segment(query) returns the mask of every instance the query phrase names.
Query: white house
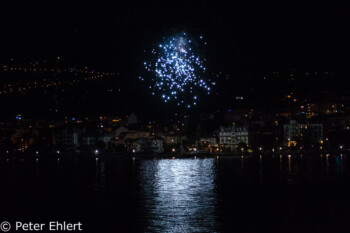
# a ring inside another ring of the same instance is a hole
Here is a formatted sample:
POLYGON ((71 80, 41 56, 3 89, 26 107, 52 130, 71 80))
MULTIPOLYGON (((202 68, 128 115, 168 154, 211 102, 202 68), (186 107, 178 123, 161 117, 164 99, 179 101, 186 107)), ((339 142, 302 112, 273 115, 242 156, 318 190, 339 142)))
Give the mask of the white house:
POLYGON ((232 150, 237 147, 239 143, 243 142, 248 145, 249 141, 248 140, 248 135, 249 135, 248 131, 248 127, 244 126, 236 126, 234 125, 230 127, 221 127, 219 133, 219 145, 223 147, 232 150))

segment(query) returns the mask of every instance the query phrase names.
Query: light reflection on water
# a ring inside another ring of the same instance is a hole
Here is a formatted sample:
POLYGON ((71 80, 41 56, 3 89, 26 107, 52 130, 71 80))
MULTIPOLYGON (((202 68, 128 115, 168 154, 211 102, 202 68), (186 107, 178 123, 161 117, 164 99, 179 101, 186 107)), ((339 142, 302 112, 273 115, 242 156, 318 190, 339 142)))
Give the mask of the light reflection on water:
POLYGON ((96 165, 95 182, 95 191, 99 193, 105 191, 106 175, 105 162, 99 162, 97 159, 96 161, 96 165))
POLYGON ((216 215, 217 201, 215 188, 215 159, 176 159, 174 160, 152 160, 142 161, 140 165, 140 185, 144 207, 146 214, 141 217, 141 221, 147 224, 146 232, 215 232, 218 225, 216 215))

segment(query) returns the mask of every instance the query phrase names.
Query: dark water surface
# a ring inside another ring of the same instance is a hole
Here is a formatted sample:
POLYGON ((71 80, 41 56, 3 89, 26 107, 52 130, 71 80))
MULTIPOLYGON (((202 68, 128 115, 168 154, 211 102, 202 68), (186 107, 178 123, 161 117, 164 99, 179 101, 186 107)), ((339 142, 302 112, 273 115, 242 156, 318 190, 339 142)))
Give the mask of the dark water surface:
POLYGON ((0 222, 6 220, 10 222, 17 221, 45 222, 52 221, 83 222, 83 232, 105 233, 126 232, 252 232, 296 232, 321 233, 350 232, 350 166, 350 155, 321 155, 276 155, 249 157, 232 157, 180 159, 137 159, 127 158, 101 159, 97 160, 84 158, 76 159, 28 159, 20 161, 0 160, 0 222))

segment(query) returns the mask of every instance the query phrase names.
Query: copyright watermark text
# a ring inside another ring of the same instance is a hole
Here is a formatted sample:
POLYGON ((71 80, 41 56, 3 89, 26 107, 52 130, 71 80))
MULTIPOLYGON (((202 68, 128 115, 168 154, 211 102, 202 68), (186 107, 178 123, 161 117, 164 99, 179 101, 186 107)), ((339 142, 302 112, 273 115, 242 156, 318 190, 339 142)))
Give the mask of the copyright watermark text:
POLYGON ((65 231, 70 232, 79 231, 83 231, 83 225, 81 222, 77 222, 73 223, 64 221, 63 222, 55 221, 51 221, 46 223, 28 222, 16 221, 11 223, 7 221, 4 221, 0 223, 0 231, 4 232, 15 231, 43 231, 47 232, 48 231, 53 232, 57 231, 61 232, 65 231))

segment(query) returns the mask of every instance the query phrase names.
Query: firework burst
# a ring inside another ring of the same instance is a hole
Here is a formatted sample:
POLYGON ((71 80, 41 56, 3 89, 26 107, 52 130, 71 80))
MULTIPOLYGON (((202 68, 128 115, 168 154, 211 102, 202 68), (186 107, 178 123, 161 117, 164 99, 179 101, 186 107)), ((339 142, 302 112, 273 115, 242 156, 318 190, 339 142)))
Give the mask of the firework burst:
MULTIPOLYGON (((151 84, 149 87, 152 91, 152 95, 159 94, 164 102, 174 102, 179 106, 185 106, 188 108, 197 105, 200 93, 210 94, 211 89, 204 78, 206 69, 204 65, 205 59, 202 59, 199 55, 199 43, 191 39, 191 37, 185 33, 182 33, 175 36, 165 38, 162 43, 158 44, 152 51, 148 62, 144 62, 144 66, 146 70, 152 73, 151 84)), ((199 37, 199 42, 205 43, 202 36, 199 37)))

